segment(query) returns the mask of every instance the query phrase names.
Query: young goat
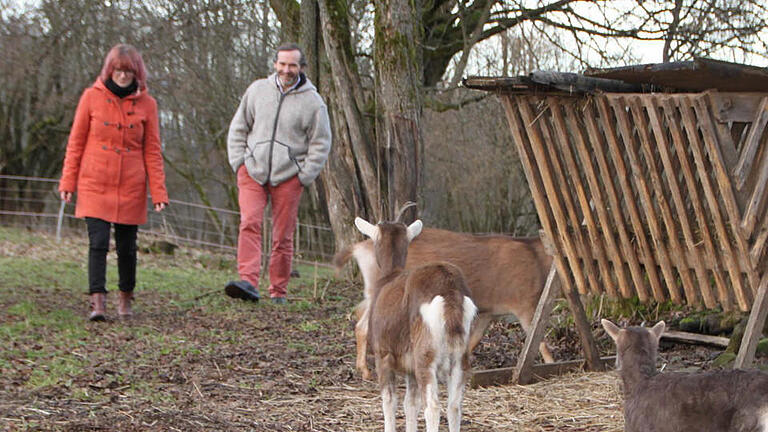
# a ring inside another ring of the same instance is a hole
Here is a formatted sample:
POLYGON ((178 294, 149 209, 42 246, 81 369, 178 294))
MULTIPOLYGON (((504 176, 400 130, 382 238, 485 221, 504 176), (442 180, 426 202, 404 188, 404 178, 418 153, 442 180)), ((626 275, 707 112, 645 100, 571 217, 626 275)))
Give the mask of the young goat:
POLYGON ((768 374, 758 371, 735 370, 697 373, 657 373, 655 366, 659 340, 665 328, 663 320, 652 328, 632 327, 621 329, 611 322, 603 319, 601 324, 617 345, 617 368, 623 381, 625 402, 624 415, 626 432, 675 432, 684 431, 707 432, 768 432, 768 374))
POLYGON ((448 263, 430 263, 408 271, 404 271, 408 245, 421 231, 422 223, 417 220, 406 228, 405 224, 382 222, 375 226, 357 217, 355 223, 358 229, 373 240, 376 260, 382 276, 371 284, 371 296, 368 314, 368 341, 373 351, 381 392, 386 432, 395 432, 396 390, 396 374, 405 375, 406 389, 404 404, 407 432, 417 432, 417 416, 420 401, 425 404, 424 414, 427 432, 437 432, 440 416, 437 384, 440 377, 448 384, 448 404, 447 415, 450 432, 460 431, 461 410, 466 374, 470 367, 467 346, 470 328, 476 310, 461 272, 457 267, 448 263))
MULTIPOLYGON (((514 313, 524 330, 528 333, 552 260, 539 238, 518 238, 502 235, 474 235, 435 229, 425 228, 422 234, 410 244, 405 266, 407 270, 428 262, 443 261, 453 264, 460 268, 472 293, 472 299, 478 308, 478 315, 471 330, 470 351, 478 344, 491 321, 497 317, 514 313)), ((357 263, 363 276, 365 298, 357 307, 357 322, 355 330, 357 345, 357 369, 361 371, 363 379, 370 379, 370 372, 366 364, 367 312, 372 284, 382 275, 375 261, 373 244, 369 239, 352 245, 338 252, 334 258, 334 264, 338 269, 353 257, 357 263)), ((544 361, 551 364, 553 358, 543 341, 539 347, 544 361)))

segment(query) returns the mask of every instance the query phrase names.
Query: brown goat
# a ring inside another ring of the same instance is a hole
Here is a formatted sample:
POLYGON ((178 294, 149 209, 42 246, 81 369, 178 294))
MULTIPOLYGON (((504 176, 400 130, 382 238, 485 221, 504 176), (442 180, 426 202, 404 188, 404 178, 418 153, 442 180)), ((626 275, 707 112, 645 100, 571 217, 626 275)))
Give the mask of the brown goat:
POLYGON ((624 413, 626 432, 674 432, 685 431, 708 432, 768 432, 768 374, 758 371, 733 370, 695 373, 657 373, 655 366, 659 340, 665 328, 663 320, 652 328, 632 327, 622 329, 604 318, 601 324, 617 345, 617 367, 623 382, 625 402, 624 413))
POLYGON ((477 310, 470 297, 470 293, 459 268, 449 263, 428 263, 410 270, 405 270, 409 242, 421 232, 421 221, 417 221, 407 227, 403 224, 382 222, 375 226, 357 217, 354 223, 362 233, 373 239, 375 259, 382 276, 371 284, 368 312, 368 340, 374 354, 385 420, 385 432, 395 432, 396 390, 396 375, 404 374, 406 385, 404 404, 407 432, 416 432, 419 401, 425 404, 424 414, 427 432, 437 432, 440 414, 437 386, 440 377, 448 384, 448 404, 447 415, 450 432, 460 431, 461 411, 466 372, 470 370, 467 346, 471 324, 477 310))
MULTIPOLYGON (((478 315, 473 325, 470 338, 470 352, 478 344, 491 321, 496 317, 512 314, 516 316, 527 334, 553 259, 546 251, 540 238, 518 238, 502 235, 477 235, 458 233, 444 230, 425 228, 419 237, 410 244, 405 268, 410 269, 427 262, 446 261, 460 268, 472 293, 472 299, 478 308, 478 315)), ((368 240, 352 245, 337 253, 333 261, 336 267, 340 268, 353 256, 361 271, 364 282, 364 299, 358 306, 356 311, 358 320, 356 325, 357 355, 356 368, 360 370, 364 379, 371 379, 366 362, 367 307, 371 297, 371 286, 382 274, 376 263, 372 242, 368 240)), ((544 362, 551 363, 553 358, 543 341, 539 346, 544 362)))

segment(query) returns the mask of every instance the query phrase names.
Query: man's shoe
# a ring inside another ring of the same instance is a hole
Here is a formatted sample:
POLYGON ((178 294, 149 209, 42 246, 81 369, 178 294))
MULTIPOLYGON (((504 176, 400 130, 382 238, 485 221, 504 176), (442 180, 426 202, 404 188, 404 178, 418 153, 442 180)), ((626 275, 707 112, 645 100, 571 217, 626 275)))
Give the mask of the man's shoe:
POLYGON ((225 287, 225 292, 229 297, 256 302, 259 302, 259 291, 248 281, 241 280, 239 281, 230 281, 225 287))
POLYGON ((275 304, 283 305, 287 303, 287 299, 284 297, 272 297, 271 300, 272 303, 275 304))

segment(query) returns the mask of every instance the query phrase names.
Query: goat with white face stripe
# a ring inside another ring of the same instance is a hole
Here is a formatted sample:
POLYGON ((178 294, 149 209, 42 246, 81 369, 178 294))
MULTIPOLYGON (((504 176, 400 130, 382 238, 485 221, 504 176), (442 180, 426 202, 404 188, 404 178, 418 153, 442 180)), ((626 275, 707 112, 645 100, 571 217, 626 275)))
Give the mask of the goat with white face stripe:
POLYGON ((469 363, 468 342, 470 327, 477 311, 461 271, 454 265, 444 262, 429 263, 408 271, 404 271, 408 245, 422 230, 422 222, 417 220, 408 227, 401 223, 384 222, 374 225, 356 217, 355 224, 362 233, 373 240, 376 260, 382 277, 372 283, 372 293, 368 314, 368 343, 373 351, 382 399, 386 432, 395 432, 396 390, 396 376, 403 375, 407 384, 404 405, 407 432, 416 432, 419 405, 423 404, 427 432, 437 432, 440 415, 437 384, 439 379, 445 381, 448 387, 448 402, 447 415, 450 432, 459 432, 461 419, 461 406, 469 363))

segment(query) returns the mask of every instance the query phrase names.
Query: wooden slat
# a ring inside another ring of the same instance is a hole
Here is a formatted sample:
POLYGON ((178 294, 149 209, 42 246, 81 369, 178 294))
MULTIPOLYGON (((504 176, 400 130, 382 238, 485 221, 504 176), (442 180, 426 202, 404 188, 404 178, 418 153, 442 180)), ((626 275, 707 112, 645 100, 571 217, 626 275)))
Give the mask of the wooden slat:
POLYGON ((579 295, 575 292, 571 291, 563 293, 567 300, 574 319, 574 323, 579 335, 582 349, 589 370, 594 371, 603 370, 595 340, 592 334, 591 322, 587 317, 579 295))
POLYGON ((746 236, 740 226, 741 216, 728 172, 713 125, 714 119, 707 103, 707 99, 703 97, 695 97, 694 102, 695 109, 698 117, 707 151, 717 182, 718 189, 728 220, 727 225, 730 229, 739 256, 747 259, 750 264, 750 270, 746 274, 751 290, 745 289, 742 284, 735 285, 734 289, 741 290, 747 306, 751 303, 760 281, 754 266, 750 259, 746 236))
POLYGON ((710 90, 702 93, 706 100, 708 105, 712 107, 712 111, 713 115, 712 122, 718 137, 718 141, 720 144, 720 151, 729 170, 736 166, 738 158, 738 154, 732 130, 732 120, 726 121, 722 120, 724 112, 734 107, 725 107, 731 99, 726 96, 722 96, 718 97, 718 95, 723 95, 714 90, 710 90))
POLYGON ((690 97, 685 96, 677 99, 680 104, 684 125, 688 137, 690 148, 694 157, 695 164, 705 197, 705 201, 708 205, 709 213, 712 218, 722 256, 729 273, 732 286, 737 302, 742 310, 749 310, 749 304, 745 298, 742 281, 727 232, 715 191, 709 176, 709 171, 705 164, 703 144, 699 136, 698 122, 694 115, 694 104, 690 97))
MULTIPOLYGON (((558 230, 564 241, 566 256, 569 261, 571 270, 576 281, 576 285, 580 292, 586 292, 584 275, 579 262, 580 257, 575 249, 572 238, 568 234, 568 226, 561 202, 562 197, 558 192, 553 176, 553 164, 559 165, 556 155, 551 159, 547 159, 547 152, 545 152, 545 142, 542 138, 542 131, 547 129, 545 124, 536 124, 540 116, 534 117, 530 104, 538 100, 532 97, 525 99, 519 99, 518 107, 523 121, 527 128, 529 141, 541 175, 558 230)), ((578 295, 573 291, 565 291, 564 294, 569 304, 587 362, 591 369, 595 370, 599 368, 599 356, 595 342, 591 332, 591 324, 587 319, 578 295)), ((574 230, 580 229, 577 225, 574 230)))
MULTIPOLYGON (((686 247, 685 254, 690 254, 693 267, 699 282, 697 286, 707 308, 713 308, 717 307, 717 301, 711 290, 703 259, 696 244, 682 192, 678 183, 677 175, 678 171, 673 163, 673 159, 669 151, 670 145, 665 128, 659 115, 658 97, 645 97, 643 101, 647 109, 651 126, 656 138, 658 152, 659 152, 664 170, 667 174, 668 182, 678 221, 682 230, 686 247)), ((673 140, 682 141, 679 130, 670 130, 673 140)), ((686 290, 686 297, 690 300, 696 298, 695 294, 688 292, 688 286, 684 283, 686 290)), ((675 236, 674 232, 670 231, 670 225, 667 224, 668 232, 671 238, 675 236)), ((674 254, 680 254, 677 250, 674 254)))
MULTIPOLYGON (((540 214, 540 219, 547 219, 547 225, 543 227, 553 244, 557 245, 555 233, 559 235, 564 247, 554 258, 561 280, 566 280, 573 273, 578 290, 580 283, 584 285, 584 278, 570 237, 566 234, 567 226, 562 210, 558 195, 554 189, 554 184, 551 173, 551 168, 544 152, 539 128, 533 126, 536 120, 533 116, 529 103, 530 98, 518 97, 514 102, 510 100, 505 101, 505 107, 516 138, 517 145, 524 163, 529 165, 526 172, 527 176, 536 172, 541 175, 542 183, 547 194, 546 198, 538 191, 535 201, 539 201, 536 211, 543 210, 540 214), (549 221, 550 208, 558 229, 557 233, 553 231, 553 227, 549 221), (534 170, 528 149, 532 150, 539 171, 534 170), (570 264, 570 273, 562 257, 562 250, 570 264), (517 115, 518 111, 521 116, 522 122, 518 120, 517 115), (522 132, 527 129, 527 135, 522 132)), ((563 290, 573 315, 587 363, 593 371, 600 369, 599 360, 599 355, 594 338, 591 333, 591 328, 577 294, 571 289, 563 290)), ((533 181, 538 182, 538 177, 531 175, 533 181)), ((537 188, 541 185, 537 183, 537 188)))
MULTIPOLYGON (((623 298, 628 298, 636 294, 643 303, 648 300, 649 295, 645 285, 644 275, 627 229, 617 192, 612 180, 614 175, 609 168, 605 151, 606 143, 599 129, 592 103, 587 105, 585 107, 585 118, 589 135, 592 140, 594 154, 606 191, 614 224, 619 235, 620 245, 628 264, 635 287, 631 292, 628 286, 621 286, 623 298)), ((608 130, 612 126, 604 115, 601 119, 605 133, 609 134, 608 130)), ((615 268, 623 263, 614 263, 615 268)), ((595 104, 598 98, 596 97, 592 99, 595 104)))
MULTIPOLYGON (((647 238, 644 229, 637 205, 634 200, 631 186, 629 182, 629 173, 626 167, 622 156, 625 146, 622 146, 618 137, 610 124, 610 109, 608 105, 609 101, 607 97, 596 98, 601 117, 605 123, 605 131, 621 188, 626 197, 625 202, 633 229, 642 254, 646 263, 655 262, 655 258, 651 249, 647 238)), ((660 282, 658 273, 655 265, 646 265, 645 268, 654 297, 658 301, 664 301, 667 299, 660 282)))
MULTIPOLYGON (((631 287, 624 266, 624 259, 616 243, 610 218, 597 175, 597 171, 594 166, 590 152, 587 148, 586 139, 587 133, 579 121, 572 104, 567 104, 566 112, 570 129, 574 135, 575 145, 586 176, 590 191, 590 196, 594 204, 602 228, 600 232, 614 263, 613 267, 620 290, 628 295, 634 291, 631 287)), ((583 119, 589 124, 590 119, 595 134, 591 138, 593 148, 601 147, 602 138, 599 134, 594 118, 589 113, 585 113, 587 117, 583 119)), ((610 296, 618 297, 618 294, 611 284, 606 284, 607 292, 610 296)), ((587 105, 591 110, 592 100, 588 100, 587 105)), ((603 245, 599 238, 594 240, 597 244, 603 245)), ((610 280, 604 275, 604 280, 610 280)), ((607 182, 612 186, 608 177, 607 182)), ((601 254, 606 255, 605 250, 601 254)))
POLYGON ((751 260, 755 263, 759 263, 766 249, 766 245, 768 244, 768 217, 764 217, 760 228, 755 239, 754 244, 750 253, 751 260))
MULTIPOLYGON (((593 259, 591 251, 585 241, 580 228, 581 224, 581 219, 574 205, 571 194, 573 190, 568 180, 573 174, 565 172, 561 160, 561 154, 557 151, 562 145, 552 131, 550 125, 551 115, 546 115, 550 110, 544 99, 538 100, 537 107, 542 110, 536 117, 535 122, 539 127, 544 143, 551 143, 545 146, 546 154, 548 155, 553 178, 558 186, 556 190, 563 204, 565 215, 570 227, 567 233, 571 238, 578 251, 578 255, 583 265, 582 269, 587 281, 582 287, 589 288, 593 292, 599 292, 600 285, 597 279, 593 264, 593 259)), ((580 294, 586 294, 589 292, 580 290, 580 294)))
MULTIPOLYGON (((701 198, 696 185, 697 184, 693 167, 687 153, 688 143, 685 139, 689 132, 688 128, 682 128, 680 122, 683 117, 678 118, 677 114, 679 96, 665 96, 661 99, 667 121, 667 125, 673 138, 673 142, 681 167, 696 220, 707 255, 708 259, 712 266, 712 273, 718 292, 718 301, 725 310, 732 310, 733 304, 728 287, 724 278, 718 255, 715 249, 711 232, 708 225, 701 198), (685 129, 686 135, 682 134, 685 129)), ((684 108, 680 108, 681 113, 684 108)))
POLYGON ((513 97, 509 95, 505 95, 500 98, 505 109, 506 116, 513 136, 513 142, 517 148, 520 159, 534 202, 542 227, 555 251, 553 259, 557 267, 564 290, 574 290, 571 282, 570 271, 564 259, 565 255, 561 237, 557 232, 553 221, 544 187, 527 139, 526 129, 519 117, 518 105, 525 102, 522 97, 513 97))
POLYGON ((759 171, 755 187, 748 201, 741 226, 745 233, 750 234, 752 233, 759 220, 760 211, 764 208, 764 204, 766 197, 766 186, 768 183, 768 147, 762 151, 760 164, 758 165, 759 171))
POLYGON ((747 92, 719 92, 714 90, 703 92, 710 98, 716 120, 721 123, 738 122, 744 123, 753 121, 765 96, 765 93, 747 92))
POLYGON ((734 170, 735 185, 738 190, 743 188, 750 173, 755 159, 762 136, 768 122, 768 97, 763 97, 754 118, 750 119, 752 123, 751 127, 743 147, 737 164, 734 170))
MULTIPOLYGON (((672 177, 668 183, 675 183, 675 172, 670 171, 662 171, 656 161, 656 155, 661 153, 661 146, 666 151, 667 147, 666 136, 662 135, 662 141, 656 140, 650 135, 653 128, 652 120, 654 116, 658 122, 658 116, 653 107, 647 108, 648 114, 648 120, 643 115, 646 102, 650 102, 655 96, 642 95, 629 98, 632 111, 640 136, 640 145, 647 163, 651 182, 666 230, 666 235, 671 246, 671 254, 667 257, 677 269, 685 292, 686 302, 693 305, 699 304, 699 295, 685 259, 685 255, 679 240, 679 230, 675 218, 672 213, 663 185, 661 174, 666 173, 668 177, 672 177), (651 128, 645 127, 646 122, 650 123, 651 128)), ((673 278, 669 279, 665 273, 666 284, 672 296, 676 290, 680 296, 674 276, 674 272, 670 269, 673 278)), ((660 232, 660 239, 664 238, 664 234, 660 232)))
POLYGON ((748 319, 741 345, 735 361, 734 368, 746 368, 750 367, 755 355, 756 348, 762 332, 768 311, 768 272, 762 277, 750 315, 748 319))
POLYGON ((562 243, 564 252, 575 280, 576 287, 581 292, 587 292, 585 281, 585 276, 581 268, 579 255, 571 237, 568 233, 569 229, 562 203, 561 204, 558 189, 553 177, 552 169, 545 151, 545 143, 542 137, 540 128, 535 125, 536 119, 529 105, 528 98, 521 97, 517 99, 517 104, 529 141, 546 193, 547 200, 545 204, 549 204, 557 229, 548 233, 552 238, 559 237, 562 243))
MULTIPOLYGON (((639 114, 635 109, 641 109, 639 103, 629 103, 629 98, 610 98, 618 119, 631 168, 634 173, 632 177, 639 192, 640 200, 645 212, 654 246, 669 294, 673 302, 681 304, 683 300, 680 291, 676 284, 676 278, 672 266, 671 260, 665 244, 656 209, 655 200, 664 201, 663 195, 653 199, 646 178, 653 175, 653 169, 649 168, 649 173, 644 171, 638 154, 631 123, 625 108, 630 108, 639 136, 639 141, 645 141, 645 146, 650 146, 650 139, 645 120, 642 116, 642 110, 639 114)), ((666 299, 665 292, 656 294, 657 300, 666 299)), ((652 159, 646 162, 653 163, 652 159)))
POLYGON ((538 353, 539 345, 543 341, 546 329, 546 324, 551 314, 554 302, 560 293, 560 283, 556 271, 556 267, 553 263, 550 270, 543 290, 536 309, 522 350, 519 357, 513 378, 513 382, 520 384, 526 384, 530 382, 531 374, 531 367, 538 353))
POLYGON ((662 334, 662 338, 679 342, 711 345, 726 348, 729 344, 729 338, 716 336, 698 334, 694 333, 667 330, 662 334))
MULTIPOLYGON (((605 252, 584 185, 581 178, 581 173, 575 160, 569 144, 569 135, 564 116, 561 110, 561 106, 571 106, 571 101, 557 98, 548 98, 549 109, 552 114, 556 132, 560 143, 560 150, 567 168, 568 176, 574 187, 581 209, 581 213, 591 241, 587 243, 581 235, 581 229, 574 230, 586 253, 583 258, 589 259, 585 266, 588 271, 588 275, 595 275, 591 257, 596 256, 603 282, 602 287, 597 281, 591 282, 592 292, 598 294, 608 291, 612 297, 617 296, 614 289, 605 252)), ((571 223, 578 228, 582 221, 573 217, 575 210, 569 210, 572 216, 571 223)))
MULTIPOLYGON (((585 361, 583 359, 543 364, 536 364, 531 367, 531 375, 528 382, 529 384, 538 382, 554 376, 559 376, 571 372, 584 369, 585 361)), ((485 387, 511 384, 517 367, 507 367, 484 370, 476 370, 472 372, 472 377, 470 383, 471 388, 485 387)), ((607 368, 614 364, 616 360, 616 356, 607 356, 599 358, 603 368, 607 368)))

